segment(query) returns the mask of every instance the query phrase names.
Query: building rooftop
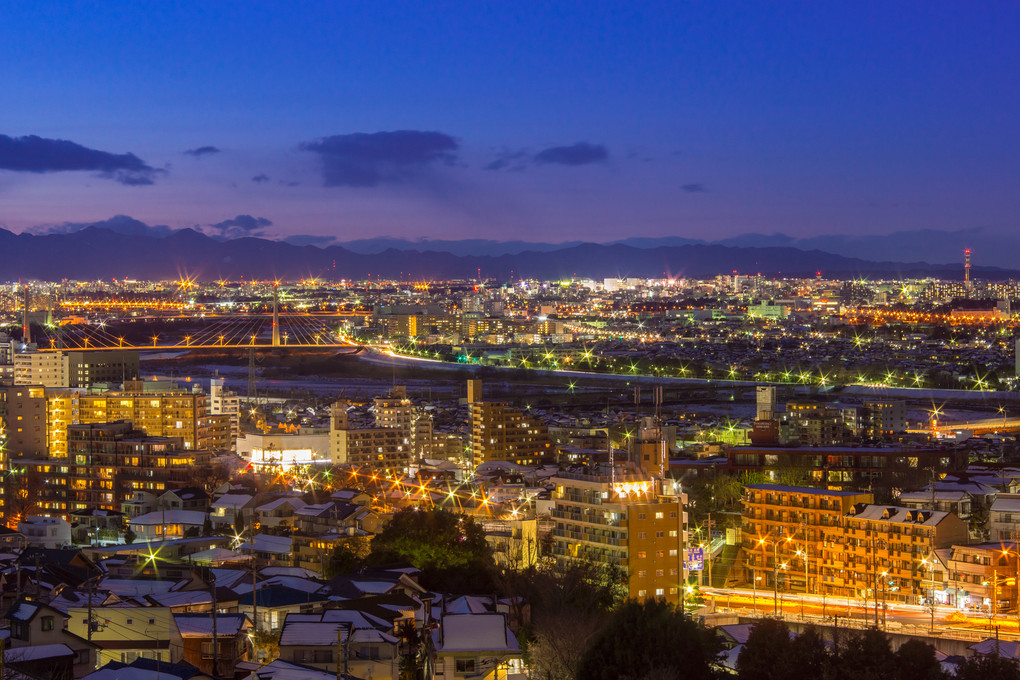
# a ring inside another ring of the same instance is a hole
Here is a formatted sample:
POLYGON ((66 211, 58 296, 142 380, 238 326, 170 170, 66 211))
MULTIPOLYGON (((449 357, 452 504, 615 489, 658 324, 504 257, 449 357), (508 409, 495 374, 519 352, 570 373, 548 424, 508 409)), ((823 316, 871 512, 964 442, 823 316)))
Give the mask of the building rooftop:
POLYGON ((775 484, 750 484, 744 488, 791 493, 831 496, 840 496, 845 497, 861 495, 867 492, 857 491, 833 490, 810 487, 804 487, 775 484))

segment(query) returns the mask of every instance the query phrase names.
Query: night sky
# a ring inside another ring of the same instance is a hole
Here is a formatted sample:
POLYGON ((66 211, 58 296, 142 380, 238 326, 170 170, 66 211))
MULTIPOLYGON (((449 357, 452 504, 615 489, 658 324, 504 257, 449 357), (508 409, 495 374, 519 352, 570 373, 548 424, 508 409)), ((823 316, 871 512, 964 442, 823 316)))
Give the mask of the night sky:
POLYGON ((607 241, 632 236, 681 236, 712 239, 751 232, 809 235, 923 229, 1015 229, 1020 206, 1020 4, 1013 2, 749 2, 427 3, 419 2, 7 3, 0 27, 0 224, 14 230, 65 230, 120 214, 172 228, 195 226, 221 235, 311 235, 348 240, 375 236, 607 241))

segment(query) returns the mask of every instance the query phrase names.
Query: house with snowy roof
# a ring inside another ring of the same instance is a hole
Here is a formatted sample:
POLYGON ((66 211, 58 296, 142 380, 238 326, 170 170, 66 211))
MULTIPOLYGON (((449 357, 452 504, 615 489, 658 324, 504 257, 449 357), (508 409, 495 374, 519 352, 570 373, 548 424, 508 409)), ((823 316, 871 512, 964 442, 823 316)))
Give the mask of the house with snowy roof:
POLYGON ((439 625, 432 635, 435 652, 435 680, 459 680, 469 678, 485 680, 497 678, 509 679, 525 677, 521 647, 508 624, 506 616, 500 613, 466 613, 462 614, 444 614, 440 616, 439 625))
MULTIPOLYGON (((21 598, 3 615, 10 623, 10 634, 6 645, 9 652, 24 648, 32 648, 62 646, 69 650, 69 655, 59 653, 52 663, 67 667, 68 677, 80 678, 94 669, 97 657, 97 646, 67 630, 68 614, 47 604, 21 598)), ((25 668, 24 672, 31 674, 30 669, 25 668)), ((18 654, 11 654, 16 658, 18 654)))
POLYGON ((217 613, 214 618, 211 612, 201 613, 173 614, 173 619, 180 633, 183 643, 183 659, 207 674, 222 677, 231 675, 235 666, 240 662, 248 660, 252 651, 247 632, 252 628, 252 622, 246 615, 238 613, 217 613))
POLYGON ((399 638, 387 630, 389 623, 356 611, 332 610, 319 614, 288 614, 281 631, 279 646, 281 660, 297 664, 307 665, 326 671, 336 671, 339 662, 354 677, 396 680, 399 676, 399 638))

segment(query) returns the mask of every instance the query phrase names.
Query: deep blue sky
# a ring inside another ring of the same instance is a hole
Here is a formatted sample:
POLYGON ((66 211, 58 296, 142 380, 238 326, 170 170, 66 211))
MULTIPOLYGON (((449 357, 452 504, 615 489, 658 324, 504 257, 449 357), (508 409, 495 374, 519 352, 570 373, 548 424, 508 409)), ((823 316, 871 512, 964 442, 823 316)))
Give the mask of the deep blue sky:
POLYGON ((320 234, 344 240, 374 236, 562 240, 674 235, 713 239, 747 232, 868 233, 920 228, 1015 230, 1020 212, 1020 4, 1013 2, 885 2, 546 2, 12 3, 5 6, 0 31, 0 159, 0 225, 14 228, 102 220, 118 213, 173 227, 214 224, 241 214, 254 216, 265 234, 320 234), (207 146, 219 152, 184 154, 207 146))

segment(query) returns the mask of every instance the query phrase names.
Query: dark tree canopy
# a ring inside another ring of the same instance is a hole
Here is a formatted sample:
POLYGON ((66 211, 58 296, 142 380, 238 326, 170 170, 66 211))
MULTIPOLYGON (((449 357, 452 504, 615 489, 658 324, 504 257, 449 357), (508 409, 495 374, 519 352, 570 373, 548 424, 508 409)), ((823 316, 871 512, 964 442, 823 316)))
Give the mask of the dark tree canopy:
POLYGON ((650 600, 642 604, 630 601, 618 608, 582 658, 577 676, 578 680, 640 680, 646 678, 674 678, 686 680, 707 680, 716 676, 716 663, 720 650, 719 640, 713 632, 685 617, 681 609, 663 601, 650 600))
POLYGON ((388 525, 372 540, 371 551, 366 561, 369 566, 406 561, 423 571, 423 586, 462 592, 492 592, 492 551, 483 530, 472 518, 440 509, 424 510, 404 509, 394 515, 388 525))

